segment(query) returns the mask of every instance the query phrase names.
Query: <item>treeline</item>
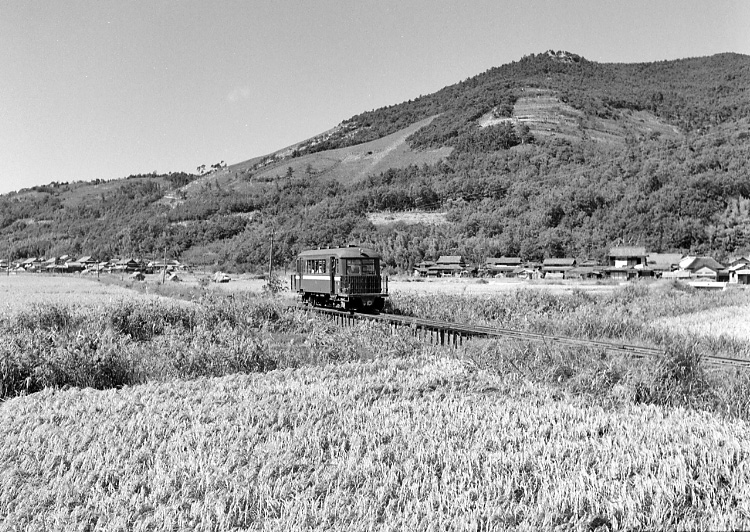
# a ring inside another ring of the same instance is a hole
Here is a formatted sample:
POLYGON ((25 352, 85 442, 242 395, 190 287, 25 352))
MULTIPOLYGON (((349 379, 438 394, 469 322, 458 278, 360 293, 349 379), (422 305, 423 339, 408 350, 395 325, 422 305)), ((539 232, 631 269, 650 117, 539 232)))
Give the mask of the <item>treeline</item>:
POLYGON ((158 202, 166 192, 151 181, 124 181, 121 187, 81 205, 64 208, 64 197, 45 195, 0 198, 4 222, 0 247, 10 239, 13 258, 70 254, 92 254, 105 258, 127 255, 144 256, 161 254, 166 246, 170 256, 188 258, 195 264, 208 263, 235 270, 251 270, 266 265, 272 238, 276 264, 285 265, 300 249, 349 242, 368 242, 383 251, 389 267, 405 270, 418 261, 444 254, 459 254, 479 263, 489 256, 510 255, 532 260, 567 256, 603 258, 610 246, 621 243, 642 245, 655 252, 677 251, 713 255, 719 258, 750 251, 750 219, 748 215, 750 147, 742 134, 718 132, 681 141, 658 139, 635 142, 625 147, 606 147, 590 142, 573 143, 557 139, 543 140, 522 150, 492 150, 486 153, 458 152, 438 164, 391 169, 348 186, 307 175, 258 184, 242 196, 227 189, 211 189, 172 208, 158 202), (448 224, 431 226, 397 224, 376 229, 366 218, 368 212, 417 210, 447 211, 448 224))

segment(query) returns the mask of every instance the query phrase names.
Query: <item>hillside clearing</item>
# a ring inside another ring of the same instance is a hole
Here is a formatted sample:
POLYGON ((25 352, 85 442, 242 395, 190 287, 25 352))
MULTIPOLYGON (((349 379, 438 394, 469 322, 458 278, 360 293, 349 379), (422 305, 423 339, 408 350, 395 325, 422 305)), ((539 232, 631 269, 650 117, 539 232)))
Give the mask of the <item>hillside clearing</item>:
POLYGON ((410 211, 412 212, 376 212, 367 214, 367 219, 375 226, 382 226, 400 223, 407 225, 413 225, 420 224, 433 226, 438 225, 443 225, 449 223, 446 218, 447 212, 441 212, 410 211))

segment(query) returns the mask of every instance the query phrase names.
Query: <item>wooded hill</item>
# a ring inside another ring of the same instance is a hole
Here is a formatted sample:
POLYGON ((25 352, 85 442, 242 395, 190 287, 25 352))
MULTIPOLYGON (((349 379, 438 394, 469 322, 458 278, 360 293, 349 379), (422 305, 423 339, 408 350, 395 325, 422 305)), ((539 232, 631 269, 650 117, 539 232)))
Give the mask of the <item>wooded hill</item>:
POLYGON ((528 56, 417 99, 351 117, 329 132, 272 154, 226 167, 218 165, 208 174, 139 175, 107 182, 51 184, 0 196, 0 256, 15 258, 63 255, 94 255, 101 259, 124 256, 160 256, 166 246, 170 256, 190 263, 216 265, 226 269, 251 270, 266 263, 273 234, 275 264, 284 265, 301 249, 345 242, 367 242, 384 252, 388 266, 399 270, 441 254, 461 255, 477 263, 491 256, 520 256, 529 260, 565 256, 602 258, 611 245, 644 245, 650 251, 710 254, 721 260, 750 249, 750 57, 736 54, 639 64, 602 64, 562 51, 528 56), (416 210, 445 212, 446 223, 371 225, 367 213, 416 210))

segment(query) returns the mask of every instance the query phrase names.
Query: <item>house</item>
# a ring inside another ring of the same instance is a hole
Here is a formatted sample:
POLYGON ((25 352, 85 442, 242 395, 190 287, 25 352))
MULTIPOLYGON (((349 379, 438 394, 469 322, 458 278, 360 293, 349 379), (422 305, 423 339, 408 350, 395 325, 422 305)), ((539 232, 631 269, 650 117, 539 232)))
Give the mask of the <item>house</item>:
POLYGON ((515 273, 522 265, 521 257, 500 257, 498 258, 487 258, 482 269, 485 272, 489 275, 507 277, 515 277, 515 273))
MULTIPOLYGON (((642 268, 640 269, 625 267, 615 267, 609 266, 602 269, 605 276, 613 280, 620 281, 628 281, 639 277, 643 273, 642 268)), ((649 269, 648 274, 653 273, 649 269)))
POLYGON ((545 279, 562 279, 565 277, 565 273, 576 267, 576 258, 549 258, 544 260, 542 266, 542 272, 545 279))
POLYGON ((616 268, 633 268, 637 266, 645 267, 647 264, 647 256, 645 247, 612 247, 608 255, 608 266, 616 268))
POLYGON ((37 259, 35 258, 28 258, 19 262, 18 265, 21 268, 27 271, 31 270, 34 268, 34 264, 37 259))
POLYGON ((728 264, 728 268, 739 265, 743 264, 746 265, 750 265, 750 257, 744 256, 738 256, 740 257, 736 257, 729 259, 728 264))
POLYGON ((590 258, 580 259, 576 261, 576 267, 584 267, 601 268, 602 266, 600 262, 596 259, 590 258))
POLYGON ((750 283, 750 265, 745 265, 734 271, 730 270, 730 275, 729 282, 734 284, 749 285, 750 283))
POLYGON ((112 269, 116 271, 134 272, 140 269, 140 266, 138 262, 131 258, 124 258, 117 261, 114 265, 112 269))
POLYGON ((428 275, 435 276, 460 276, 462 272, 466 270, 466 265, 462 256, 440 256, 435 264, 428 268, 428 275))
POLYGON ((679 267, 679 263, 682 258, 682 255, 678 253, 650 253, 646 259, 646 265, 654 272, 657 277, 661 276, 666 272, 676 271, 679 267))
POLYGON ((527 264, 523 266, 515 269, 513 273, 513 276, 518 279, 528 280, 539 279, 540 276, 541 264, 527 264))
POLYGON ((600 279, 603 275, 603 269, 597 266, 585 265, 579 265, 565 272, 565 279, 600 279))
POLYGON ((96 260, 91 256, 84 256, 79 258, 76 262, 77 262, 81 264, 87 269, 92 268, 96 268, 98 261, 96 260))
POLYGON ((729 272, 725 270, 724 266, 711 257, 702 257, 688 256, 681 260, 679 264, 680 270, 689 272, 691 278, 707 281, 722 281, 725 277, 729 280, 729 272))
POLYGON ((77 261, 70 261, 65 263, 68 272, 78 272, 82 271, 86 269, 85 265, 77 261))
POLYGON ((604 269, 604 273, 610 278, 616 280, 625 281, 640 277, 649 277, 653 275, 654 271, 647 267, 647 256, 645 247, 636 246, 636 247, 612 247, 607 257, 608 266, 604 269))
POLYGON ((414 268, 414 277, 426 277, 428 274, 429 268, 436 263, 433 261, 426 261, 426 260, 417 264, 414 268))

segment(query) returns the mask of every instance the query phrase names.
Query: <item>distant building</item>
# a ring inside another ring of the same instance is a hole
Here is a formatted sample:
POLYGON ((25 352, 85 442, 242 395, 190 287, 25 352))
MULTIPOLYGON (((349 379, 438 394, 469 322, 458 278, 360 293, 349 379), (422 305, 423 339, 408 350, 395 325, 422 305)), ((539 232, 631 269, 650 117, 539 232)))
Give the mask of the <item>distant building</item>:
POLYGON ((736 257, 729 260, 729 264, 726 270, 729 284, 750 284, 750 258, 746 257, 736 257))
POLYGON ((604 273, 603 268, 598 266, 586 265, 578 265, 564 273, 564 277, 567 279, 599 279, 603 277, 604 273))
POLYGON ((647 256, 647 267, 654 271, 657 276, 660 276, 664 273, 673 271, 679 269, 679 263, 682 259, 682 255, 678 253, 652 253, 647 256))
POLYGON ((117 261, 112 268, 112 270, 119 271, 132 272, 140 270, 140 264, 132 258, 124 258, 117 261))
POLYGON ((466 269, 466 265, 462 256, 440 256, 435 264, 428 268, 428 275, 439 276, 460 276, 462 272, 466 269))
POLYGON ((435 261, 423 261, 419 263, 414 267, 414 276, 423 277, 427 277, 429 270, 429 268, 435 264, 435 261))
POLYGON ((612 247, 608 255, 608 266, 616 268, 634 268, 637 266, 645 267, 647 263, 647 255, 645 247, 612 247))
POLYGON ((507 277, 514 277, 516 273, 522 266, 522 262, 520 257, 501 257, 497 258, 487 258, 483 267, 484 272, 490 275, 497 275, 507 277))
POLYGON ((729 271, 725 270, 724 266, 711 257, 704 257, 688 256, 681 260, 679 264, 679 269, 690 273, 690 277, 697 280, 714 281, 718 281, 729 280, 729 271))
POLYGON ((544 260, 542 266, 542 271, 545 279, 562 279, 565 277, 565 273, 573 269, 576 265, 576 258, 549 258, 544 260))

